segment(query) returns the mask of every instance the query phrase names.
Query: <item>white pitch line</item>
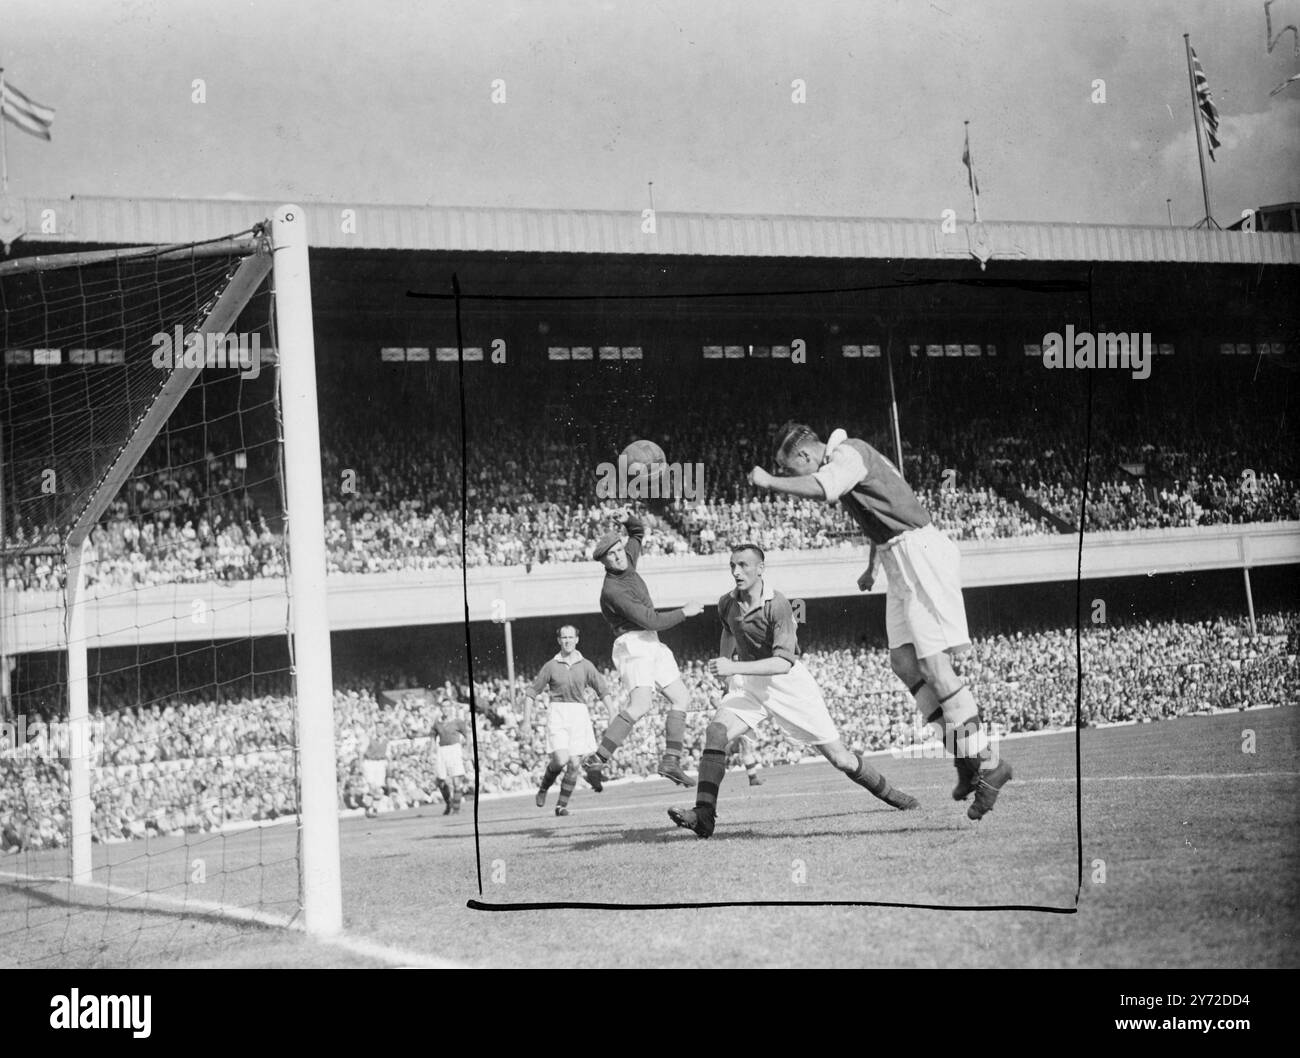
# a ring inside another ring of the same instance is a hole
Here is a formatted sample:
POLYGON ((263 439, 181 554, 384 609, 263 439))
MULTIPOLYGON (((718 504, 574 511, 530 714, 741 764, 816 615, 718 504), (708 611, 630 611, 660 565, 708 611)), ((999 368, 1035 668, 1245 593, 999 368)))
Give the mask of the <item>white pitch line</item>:
MULTIPOLYGON (((1173 780, 1180 781, 1282 777, 1300 777, 1300 771, 1260 771, 1244 773, 1212 773, 1178 774, 1097 776, 1084 776, 1083 782, 1173 780)), ((1013 779, 1012 783, 1075 783, 1075 778, 1043 777, 1024 780, 1013 779)))
MULTIPOLYGON (((1140 781, 1161 780, 1188 781, 1212 779, 1290 778, 1300 777, 1300 771, 1262 771, 1245 773, 1213 773, 1146 775, 1084 776, 1083 783, 1119 781, 1140 781)), ((622 802, 615 804, 576 808, 572 811, 574 816, 616 811, 627 812, 643 807, 666 807, 662 805, 655 806, 642 803, 622 802)), ((1077 781, 1072 777, 1038 777, 1012 780, 1011 786, 1038 784, 1073 784, 1077 781)), ((805 790, 796 792, 770 793, 751 795, 752 800, 771 800, 815 796, 822 791, 805 790)), ((480 826, 488 834, 492 825, 516 822, 529 817, 513 815, 493 820, 480 820, 480 826)), ((946 789, 946 784, 910 784, 907 789, 946 789)), ((465 835, 472 836, 472 830, 465 835)))
MULTIPOLYGON (((99 882, 91 882, 74 888, 93 888, 130 900, 142 902, 147 911, 154 904, 186 911, 197 911, 242 922, 250 923, 302 933, 316 942, 345 950, 353 954, 402 967, 428 969, 466 969, 466 965, 455 961, 402 949, 364 938, 341 934, 331 937, 323 937, 306 934, 305 925, 294 917, 253 909, 227 906, 200 899, 181 900, 159 893, 141 892, 99 882)), ((0 870, 0 878, 21 882, 71 885, 70 879, 63 877, 39 877, 0 870)))

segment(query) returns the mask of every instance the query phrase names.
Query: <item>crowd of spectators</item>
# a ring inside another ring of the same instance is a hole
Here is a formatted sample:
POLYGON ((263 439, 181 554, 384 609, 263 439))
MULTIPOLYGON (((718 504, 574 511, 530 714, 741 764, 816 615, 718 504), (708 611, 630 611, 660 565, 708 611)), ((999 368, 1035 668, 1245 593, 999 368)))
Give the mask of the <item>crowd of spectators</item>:
MULTIPOLYGON (((92 713, 93 835, 100 842, 216 830, 229 824, 272 820, 297 813, 293 703, 282 673, 283 690, 204 697, 165 692, 161 676, 100 695, 92 713)), ((1300 612, 1264 615, 1253 638, 1238 621, 1164 622, 1086 627, 1082 639, 1083 668, 1082 723, 1162 720, 1204 711, 1300 703, 1297 656, 1300 645, 1300 612)), ((451 683, 418 689, 406 674, 373 674, 335 691, 334 708, 340 806, 377 812, 441 803, 430 731, 436 717, 466 706, 469 688, 451 683), (361 761, 377 756, 389 762, 384 783, 369 782, 361 761), (376 691, 376 682, 399 690, 376 691)), ((1005 733, 1065 728, 1075 722, 1076 674, 1074 631, 1057 629, 981 638, 957 663, 994 731, 1005 733)), ((911 699, 890 671, 886 652, 847 644, 820 647, 803 655, 848 746, 861 752, 906 747, 927 738, 911 699)), ((59 847, 67 841, 67 777, 61 728, 38 718, 27 727, 25 744, 0 746, 0 851, 59 847)), ((544 723, 521 730, 522 704, 528 679, 485 678, 475 685, 480 794, 505 793, 534 789, 546 762, 544 723)), ((688 716, 686 765, 696 768, 705 725, 723 687, 704 670, 705 657, 681 662, 694 707, 688 716)), ((611 778, 654 775, 663 746, 662 722, 655 714, 637 725, 612 764, 611 778)), ((768 723, 755 735, 755 751, 764 767, 797 761, 805 752, 768 723)), ((473 785, 473 753, 467 745, 464 760, 473 785)), ((608 719, 593 705, 597 727, 608 719)), ((613 707, 626 704, 619 689, 613 707)))
MULTIPOLYGON (((463 466, 460 407, 447 392, 421 392, 397 377, 346 374, 321 378, 322 461, 328 569, 334 574, 542 564, 583 560, 617 504, 597 497, 598 468, 635 436, 656 438, 670 460, 703 468, 693 493, 669 508, 652 547, 665 554, 714 553, 743 536, 773 551, 842 547, 856 531, 836 505, 776 498, 747 484, 749 467, 770 462, 770 439, 777 419, 802 417, 823 431, 838 425, 893 454, 880 407, 864 407, 851 387, 829 388, 795 378, 783 381, 781 413, 736 419, 698 396, 708 385, 690 376, 656 380, 657 397, 634 401, 610 392, 598 376, 546 376, 510 387, 467 387, 463 466)), ((1087 530, 1166 528, 1300 518, 1300 451, 1279 398, 1237 381, 1221 389, 1212 409, 1197 411, 1207 386, 1191 381, 1154 391, 1132 386, 1097 395, 1094 406, 1044 398, 1031 375, 1006 374, 970 381, 935 373, 910 380, 902 403, 903 471, 939 526, 959 540, 988 539, 1077 530, 1085 482, 1087 530)), ((198 434, 155 444, 92 536, 90 578, 110 588, 281 575, 284 566, 278 491, 269 450, 253 453, 250 470, 235 466, 245 428, 229 415, 204 425, 198 434)), ((58 560, 29 554, 9 560, 5 574, 10 590, 56 588, 63 576, 58 560)), ((728 382, 727 398, 736 408, 771 407, 771 382, 751 372, 728 382)), ((6 522, 12 543, 29 531, 16 507, 6 522)))

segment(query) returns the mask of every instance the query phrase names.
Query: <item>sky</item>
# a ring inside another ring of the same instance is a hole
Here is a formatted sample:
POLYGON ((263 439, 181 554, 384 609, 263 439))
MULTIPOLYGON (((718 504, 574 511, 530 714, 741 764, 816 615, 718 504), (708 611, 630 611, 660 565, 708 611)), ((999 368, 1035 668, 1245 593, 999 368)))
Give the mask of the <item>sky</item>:
MULTIPOLYGON (((50 144, 7 127, 9 194, 16 196, 226 197, 339 203, 388 203, 634 211, 653 205, 664 211, 934 218, 949 208, 968 220, 971 207, 962 153, 964 119, 969 121, 983 219, 1165 225, 1195 223, 1203 214, 1183 34, 1190 33, 1221 114, 1223 146, 1209 167, 1213 212, 1225 227, 1250 206, 1300 200, 1300 82, 1270 99, 1269 90, 1300 69, 1292 32, 1268 50, 1262 0, 716 0, 466 0, 4 0, 0 60, 10 83, 57 111, 50 144), (493 102, 494 82, 504 82, 504 102, 493 102), (203 81, 205 100, 194 101, 194 80, 203 81), (800 80, 806 101, 792 100, 800 80)), ((1275 0, 1272 25, 1300 24, 1300 0, 1275 0)))

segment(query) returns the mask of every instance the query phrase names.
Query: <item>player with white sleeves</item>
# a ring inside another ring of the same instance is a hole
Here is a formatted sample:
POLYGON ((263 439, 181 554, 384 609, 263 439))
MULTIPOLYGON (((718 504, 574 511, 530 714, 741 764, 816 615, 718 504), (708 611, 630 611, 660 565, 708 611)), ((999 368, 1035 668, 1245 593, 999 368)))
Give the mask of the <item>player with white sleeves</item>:
POLYGON ((975 794, 966 815, 976 821, 991 811, 1003 786, 1012 779, 1012 769, 988 738, 973 693, 954 670, 949 656, 970 648, 960 577, 960 551, 935 525, 895 466, 875 448, 837 428, 824 444, 808 425, 787 421, 776 434, 774 458, 782 477, 756 466, 749 478, 755 486, 792 496, 840 503, 872 543, 868 570, 857 580, 861 591, 871 588, 878 555, 887 579, 886 620, 891 667, 910 690, 925 721, 936 726, 955 754, 959 780, 951 796, 959 801, 975 794))

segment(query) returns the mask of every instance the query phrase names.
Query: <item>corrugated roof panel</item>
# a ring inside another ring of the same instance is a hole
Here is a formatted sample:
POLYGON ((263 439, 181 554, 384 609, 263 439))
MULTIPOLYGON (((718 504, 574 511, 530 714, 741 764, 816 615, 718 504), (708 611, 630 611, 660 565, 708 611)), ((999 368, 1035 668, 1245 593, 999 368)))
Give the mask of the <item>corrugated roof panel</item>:
MULTIPOLYGON (((642 233, 640 208, 623 211, 569 211, 311 203, 305 205, 313 246, 372 249, 807 257, 887 259, 969 259, 974 249, 1001 259, 1300 265, 1300 233, 1214 231, 1156 227, 986 222, 978 226, 960 222, 956 233, 942 233, 938 220, 656 213, 657 234, 642 233), (356 210, 356 235, 341 232, 343 208, 356 210)), ((31 199, 21 202, 22 214, 35 229, 44 209, 54 209, 60 225, 57 236, 27 235, 32 241, 119 244, 191 242, 241 231, 273 215, 279 203, 256 200, 189 200, 88 197, 69 200, 31 199)))

